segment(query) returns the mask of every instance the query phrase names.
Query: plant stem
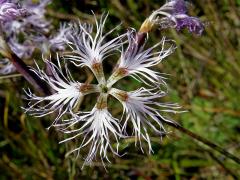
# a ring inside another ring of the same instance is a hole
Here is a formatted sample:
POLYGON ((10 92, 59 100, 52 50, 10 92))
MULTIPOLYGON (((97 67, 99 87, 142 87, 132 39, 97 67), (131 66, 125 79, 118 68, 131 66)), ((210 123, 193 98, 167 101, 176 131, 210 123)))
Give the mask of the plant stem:
POLYGON ((38 90, 42 93, 46 94, 50 94, 50 92, 48 86, 32 71, 30 69, 16 54, 12 53, 11 52, 11 57, 9 59, 13 64, 19 73, 21 73, 27 81, 31 84, 38 90))
POLYGON ((224 165, 224 161, 223 163, 219 158, 215 157, 215 156, 211 151, 207 150, 205 150, 211 157, 211 158, 217 162, 226 172, 227 173, 232 176, 234 180, 237 180, 239 178, 237 176, 231 169, 227 168, 225 164, 224 165))
POLYGON ((198 141, 219 152, 220 153, 225 156, 239 164, 240 164, 240 158, 239 158, 225 150, 219 146, 212 142, 199 135, 198 135, 187 129, 183 127, 179 124, 169 122, 165 121, 163 121, 167 124, 173 127, 181 132, 198 141))

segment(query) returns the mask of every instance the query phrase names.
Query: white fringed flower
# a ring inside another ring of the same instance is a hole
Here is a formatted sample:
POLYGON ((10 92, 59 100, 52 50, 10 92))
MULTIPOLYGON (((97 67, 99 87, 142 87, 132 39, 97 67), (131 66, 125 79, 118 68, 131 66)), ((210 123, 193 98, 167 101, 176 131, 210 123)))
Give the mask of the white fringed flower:
POLYGON ((75 139, 79 139, 81 143, 69 153, 76 152, 79 154, 82 148, 89 148, 89 152, 85 158, 84 164, 90 164, 99 155, 104 164, 104 160, 109 161, 107 154, 108 150, 114 154, 118 155, 118 146, 120 138, 125 138, 129 136, 128 127, 132 127, 136 142, 140 141, 140 146, 142 150, 141 139, 147 141, 149 148, 149 152, 152 152, 149 127, 154 132, 161 137, 166 132, 163 126, 163 121, 171 121, 161 115, 162 111, 176 113, 179 106, 175 104, 160 103, 161 98, 167 94, 159 89, 159 85, 164 82, 161 74, 151 69, 154 66, 158 64, 165 58, 172 53, 175 48, 172 42, 163 38, 161 42, 150 48, 145 50, 144 45, 147 39, 143 39, 143 43, 139 43, 137 40, 139 34, 133 30, 128 33, 128 44, 127 42, 126 33, 106 42, 106 38, 113 30, 103 35, 103 28, 106 21, 106 17, 102 16, 100 22, 96 21, 97 30, 95 35, 92 35, 92 26, 84 24, 74 25, 71 26, 72 32, 68 42, 69 45, 72 50, 72 54, 68 53, 63 55, 64 62, 70 61, 79 68, 85 66, 92 70, 98 82, 97 85, 79 83, 73 80, 67 67, 65 67, 67 73, 63 73, 59 62, 55 65, 49 61, 45 61, 50 69, 50 75, 46 73, 38 67, 34 71, 40 78, 47 82, 54 91, 52 95, 41 97, 28 93, 29 98, 32 102, 27 110, 33 114, 39 116, 43 116, 56 111, 59 113, 53 124, 58 130, 70 136, 61 142, 62 143, 75 139), (127 92, 113 87, 114 84, 126 76, 131 76, 138 79, 144 86, 135 91, 127 92), (106 82, 102 62, 108 56, 115 51, 121 54, 119 62, 114 69, 113 73, 106 82), (73 110, 76 106, 80 98, 91 93, 99 93, 96 104, 91 111, 85 112, 80 109, 73 110), (114 117, 108 110, 108 96, 113 96, 121 102, 123 106, 123 115, 121 120, 114 117), (72 118, 61 118, 65 113, 70 114, 72 118), (152 85, 151 89, 143 88, 148 85, 152 85), (47 105, 41 106, 41 102, 47 102, 47 105), (161 50, 156 50, 159 46, 161 50), (116 147, 112 145, 116 142, 116 147), (169 46, 165 45, 170 42, 169 46))
POLYGON ((98 22, 95 16, 96 28, 96 33, 92 32, 92 30, 91 26, 89 26, 79 23, 79 29, 73 29, 73 35, 68 42, 69 46, 72 48, 74 54, 72 55, 67 55, 66 54, 65 59, 69 60, 77 66, 86 66, 90 68, 95 75, 99 82, 104 82, 105 80, 102 69, 101 64, 104 59, 112 54, 112 53, 120 48, 122 44, 122 38, 126 35, 124 34, 119 36, 111 40, 107 41, 107 38, 117 27, 108 32, 104 34, 103 32, 106 21, 108 15, 101 17, 100 22, 98 22))
POLYGON ((73 134, 72 137, 66 139, 60 142, 61 143, 74 139, 82 134, 83 139, 79 147, 69 152, 69 154, 77 151, 79 156, 80 151, 83 147, 88 146, 89 148, 89 152, 85 159, 85 161, 83 165, 87 164, 91 164, 94 158, 95 159, 98 151, 104 165, 104 159, 109 160, 107 154, 108 149, 114 154, 118 155, 118 151, 119 139, 122 135, 119 120, 115 118, 108 112, 107 107, 107 94, 101 93, 94 108, 89 112, 85 112, 75 116, 72 121, 67 120, 66 122, 58 125, 58 127, 62 127, 62 131, 67 134, 73 134), (116 150, 112 146, 113 142, 109 140, 111 135, 114 137, 116 144, 116 150), (77 129, 71 128, 78 123, 83 124, 77 129))
POLYGON ((117 69, 115 71, 109 79, 108 82, 108 86, 111 86, 120 79, 126 76, 131 76, 144 83, 150 85, 145 79, 149 81, 150 83, 154 84, 160 82, 160 83, 164 83, 163 78, 160 73, 155 71, 151 69, 150 68, 158 64, 165 58, 171 54, 175 49, 176 48, 173 43, 170 47, 166 48, 165 47, 166 44, 173 41, 166 40, 164 36, 161 41, 152 47, 146 50, 144 50, 144 44, 143 46, 139 48, 139 45, 135 43, 135 38, 136 34, 135 30, 133 30, 128 32, 128 43, 129 43, 128 47, 125 51, 123 50, 122 49, 121 55, 120 62, 117 69), (154 52, 155 49, 159 47, 160 45, 160 51, 154 52))
POLYGON ((153 92, 154 89, 149 89, 141 88, 135 91, 129 92, 123 91, 118 89, 112 88, 110 94, 122 103, 123 107, 123 114, 125 118, 123 118, 124 122, 123 126, 123 130, 126 134, 126 130, 129 121, 131 122, 134 136, 135 136, 135 142, 140 141, 140 147, 143 151, 141 143, 141 138, 148 142, 149 149, 149 153, 152 153, 151 142, 147 129, 147 125, 157 134, 161 136, 166 133, 166 132, 163 126, 162 121, 171 121, 163 117, 159 112, 164 111, 175 113, 179 111, 176 110, 180 108, 177 104, 159 103, 156 101, 167 95, 164 91, 153 92))
POLYGON ((93 64, 97 63, 101 63, 104 59, 114 51, 118 50, 118 49, 122 44, 121 40, 123 37, 123 35, 117 37, 109 41, 106 41, 107 36, 109 36, 116 28, 113 29, 105 34, 103 33, 105 24, 106 23, 107 15, 101 17, 100 22, 98 22, 95 16, 96 26, 96 31, 95 33, 91 32, 91 27, 89 31, 88 26, 85 26, 80 23, 79 24, 80 33, 76 35, 72 38, 76 38, 78 39, 73 39, 73 41, 68 41, 69 44, 72 48, 74 53, 76 53, 76 56, 65 56, 65 58, 69 57, 70 60, 78 66, 87 66, 91 68, 93 64))
POLYGON ((98 92, 98 87, 95 85, 89 85, 81 83, 74 81, 66 65, 66 74, 64 74, 60 65, 59 58, 57 57, 58 66, 47 60, 44 60, 48 68, 49 72, 47 74, 43 69, 42 71, 36 63, 38 69, 33 69, 33 72, 37 74, 41 79, 47 83, 53 92, 51 95, 43 97, 34 94, 30 91, 25 91, 28 97, 28 100, 30 100, 29 107, 24 109, 32 115, 40 117, 50 114, 54 112, 58 112, 58 115, 52 125, 55 125, 60 118, 66 113, 70 113, 71 114, 73 110, 76 106, 80 98, 86 94, 94 92, 98 92), (41 103, 46 103, 45 105, 41 106, 41 103))

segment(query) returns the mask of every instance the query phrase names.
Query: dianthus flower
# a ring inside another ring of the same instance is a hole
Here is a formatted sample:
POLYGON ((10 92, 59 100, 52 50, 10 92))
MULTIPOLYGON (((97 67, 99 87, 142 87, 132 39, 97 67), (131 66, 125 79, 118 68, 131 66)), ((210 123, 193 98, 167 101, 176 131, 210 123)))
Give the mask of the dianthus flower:
POLYGON ((179 31, 183 29, 183 28, 187 28, 191 33, 194 33, 198 35, 201 35, 204 29, 204 23, 203 23, 198 19, 200 18, 189 16, 187 13, 187 6, 186 1, 182 0, 171 0, 166 3, 160 8, 152 13, 146 20, 143 24, 141 28, 141 32, 142 31, 148 32, 152 27, 152 26, 156 24, 159 25, 160 29, 168 28, 170 27, 174 28, 179 31))
POLYGON ((119 155, 118 151, 119 139, 134 136, 137 143, 143 140, 147 141, 149 149, 149 153, 152 152, 150 136, 148 128, 160 136, 166 133, 163 125, 163 121, 172 121, 164 117, 160 112, 176 112, 179 107, 177 104, 166 103, 160 102, 161 98, 166 96, 166 92, 160 89, 160 85, 165 84, 164 79, 160 73, 153 70, 152 67, 158 64, 173 52, 175 48, 173 41, 169 41, 164 37, 161 42, 149 48, 145 48, 145 44, 139 44, 136 40, 136 32, 133 28, 127 32, 112 39, 108 37, 115 29, 104 34, 104 26, 106 22, 107 16, 102 16, 99 22, 96 19, 96 29, 89 25, 82 24, 71 26, 72 32, 72 37, 68 38, 67 42, 72 51, 71 54, 67 53, 62 58, 57 57, 57 66, 49 60, 44 60, 50 66, 52 77, 38 67, 33 70, 41 79, 47 82, 50 87, 54 90, 53 94, 48 96, 38 96, 27 91, 28 99, 30 100, 29 107, 25 110, 33 115, 41 117, 54 112, 58 113, 52 125, 62 132, 71 136, 60 142, 67 142, 73 139, 77 139, 81 140, 81 144, 70 152, 78 152, 85 147, 89 147, 89 152, 85 158, 85 164, 90 164, 98 156, 103 160, 109 161, 107 152, 110 151, 114 154, 119 155), (97 84, 91 84, 81 83, 73 79, 69 69, 66 65, 69 61, 78 67, 86 67, 90 69, 96 78, 97 84), (129 92, 119 89, 114 86, 118 81, 128 76, 135 78, 143 85, 137 89, 129 92), (76 109, 81 98, 90 93, 98 93, 98 97, 92 110, 86 112, 83 110, 76 109), (120 53, 120 59, 113 72, 107 80, 103 70, 103 62, 114 53, 120 53), (109 96, 116 98, 123 106, 122 118, 118 119, 109 112, 109 96), (66 73, 63 73, 60 63, 60 59, 64 59, 66 73), (128 132, 132 127, 132 133, 128 132))

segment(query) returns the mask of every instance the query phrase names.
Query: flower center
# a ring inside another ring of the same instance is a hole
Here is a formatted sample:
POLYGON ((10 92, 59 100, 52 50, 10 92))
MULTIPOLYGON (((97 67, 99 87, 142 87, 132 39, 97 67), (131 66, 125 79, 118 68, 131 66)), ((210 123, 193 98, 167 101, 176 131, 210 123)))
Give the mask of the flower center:
POLYGON ((99 85, 99 86, 101 90, 102 93, 108 93, 109 89, 106 85, 102 84, 99 85))

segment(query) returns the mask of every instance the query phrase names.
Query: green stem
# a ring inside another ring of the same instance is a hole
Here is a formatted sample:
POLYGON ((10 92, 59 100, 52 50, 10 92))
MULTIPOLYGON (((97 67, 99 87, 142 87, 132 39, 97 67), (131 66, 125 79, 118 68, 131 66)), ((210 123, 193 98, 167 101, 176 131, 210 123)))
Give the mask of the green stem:
POLYGON ((239 158, 236 156, 230 153, 214 143, 208 140, 201 136, 196 134, 189 130, 183 127, 179 124, 175 124, 170 122, 165 121, 163 121, 167 124, 173 127, 183 133, 196 140, 200 142, 217 151, 223 155, 234 161, 238 164, 240 164, 240 158, 239 158))

